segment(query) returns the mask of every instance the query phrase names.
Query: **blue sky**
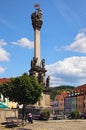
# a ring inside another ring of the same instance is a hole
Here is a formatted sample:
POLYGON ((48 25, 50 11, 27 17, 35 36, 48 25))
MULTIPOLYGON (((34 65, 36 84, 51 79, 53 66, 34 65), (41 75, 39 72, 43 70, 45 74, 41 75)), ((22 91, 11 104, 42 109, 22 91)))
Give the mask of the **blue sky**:
POLYGON ((34 37, 34 33, 31 22, 31 15, 35 10, 34 5, 35 3, 39 3, 43 14, 43 23, 40 34, 41 36, 41 59, 45 57, 46 63, 46 67, 47 71, 46 76, 50 74, 50 84, 51 86, 56 85, 70 85, 77 86, 86 83, 86 0, 33 0, 0 0, 0 78, 8 78, 22 75, 24 72, 28 72, 29 69, 30 71, 30 62, 33 57, 34 53, 33 49, 34 37))

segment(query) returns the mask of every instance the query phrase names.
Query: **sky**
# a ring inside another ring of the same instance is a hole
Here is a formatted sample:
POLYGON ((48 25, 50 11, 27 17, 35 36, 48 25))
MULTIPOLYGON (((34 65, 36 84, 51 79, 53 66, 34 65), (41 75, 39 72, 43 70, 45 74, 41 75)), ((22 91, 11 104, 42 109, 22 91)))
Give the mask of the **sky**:
POLYGON ((86 84, 86 0, 0 0, 0 78, 9 78, 19 76, 26 72, 29 73, 30 68, 31 59, 33 59, 34 53, 34 32, 31 21, 31 14, 36 11, 35 10, 34 6, 37 2, 39 4, 42 11, 42 15, 43 23, 42 27, 40 31, 40 35, 41 55, 41 59, 45 58, 46 62, 46 70, 47 68, 46 76, 50 75, 50 85, 51 87, 55 86, 64 85, 78 86, 84 84, 86 84))

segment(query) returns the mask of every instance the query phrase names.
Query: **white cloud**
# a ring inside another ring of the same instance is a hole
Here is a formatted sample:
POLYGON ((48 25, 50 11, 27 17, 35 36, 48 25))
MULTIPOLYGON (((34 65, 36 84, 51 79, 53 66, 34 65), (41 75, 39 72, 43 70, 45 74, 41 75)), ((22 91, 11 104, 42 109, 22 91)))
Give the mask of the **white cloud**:
POLYGON ((64 47, 66 50, 70 50, 75 52, 86 53, 86 37, 85 33, 79 33, 75 38, 74 42, 69 45, 64 47))
POLYGON ((0 61, 8 61, 9 59, 10 54, 3 48, 1 47, 7 45, 7 43, 2 39, 0 39, 0 61))
MULTIPOLYGON (((6 46, 7 45, 7 41, 6 43, 3 39, 0 39, 0 61, 9 61, 9 58, 10 54, 3 48, 2 47, 2 46, 6 46)), ((4 69, 1 65, 0 68, 0 73, 6 72, 5 71, 5 67, 4 69)))
POLYGON ((12 42, 12 44, 18 45, 23 47, 27 47, 31 49, 32 48, 34 47, 34 43, 28 39, 26 38, 22 38, 19 40, 16 41, 18 42, 12 42))
POLYGON ((73 56, 75 57, 66 58, 62 61, 59 61, 53 64, 49 65, 46 66, 47 70, 47 74, 50 75, 51 79, 51 86, 53 85, 57 85, 55 84, 60 85, 65 84, 70 85, 74 85, 86 83, 86 57, 82 56, 83 57, 73 56))
POLYGON ((3 46, 7 45, 7 43, 2 39, 0 39, 0 47, 3 46))
POLYGON ((0 73, 1 73, 5 72, 5 68, 4 68, 0 66, 0 73))

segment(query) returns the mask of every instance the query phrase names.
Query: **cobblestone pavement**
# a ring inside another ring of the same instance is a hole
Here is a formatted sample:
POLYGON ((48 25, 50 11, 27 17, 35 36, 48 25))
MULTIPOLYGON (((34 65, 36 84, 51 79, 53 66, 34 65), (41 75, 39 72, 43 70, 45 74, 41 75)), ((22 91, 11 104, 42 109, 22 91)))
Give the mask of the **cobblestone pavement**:
POLYGON ((86 130, 86 120, 50 120, 48 121, 34 121, 33 124, 31 124, 27 123, 26 125, 18 127, 19 128, 7 128, 9 129, 2 127, 0 127, 0 130, 86 130))

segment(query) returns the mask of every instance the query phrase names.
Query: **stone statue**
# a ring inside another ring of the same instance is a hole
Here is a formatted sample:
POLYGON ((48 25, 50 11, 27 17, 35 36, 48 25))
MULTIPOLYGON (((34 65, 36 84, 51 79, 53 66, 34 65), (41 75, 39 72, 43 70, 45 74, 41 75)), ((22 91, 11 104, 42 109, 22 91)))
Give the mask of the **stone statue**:
POLYGON ((35 67, 38 59, 38 57, 33 57, 33 62, 35 67))
POLYGON ((42 68, 46 67, 45 66, 45 59, 43 59, 41 60, 42 68))
POLYGON ((43 83, 43 77, 42 73, 39 73, 38 76, 38 81, 41 83, 43 83))
POLYGON ((31 60, 31 69, 33 66, 33 60, 31 60))
POLYGON ((34 56, 32 61, 31 59, 31 67, 37 66, 36 65, 38 58, 37 57, 35 58, 34 56))
POLYGON ((46 80, 46 87, 49 87, 50 83, 50 76, 48 76, 46 80))
POLYGON ((38 8, 37 17, 38 19, 42 21, 42 11, 39 9, 38 8))
POLYGON ((32 13, 31 17, 32 21, 32 23, 34 30, 36 29, 40 30, 43 22, 42 19, 42 10, 41 12, 40 8, 36 8, 36 11, 32 13))

